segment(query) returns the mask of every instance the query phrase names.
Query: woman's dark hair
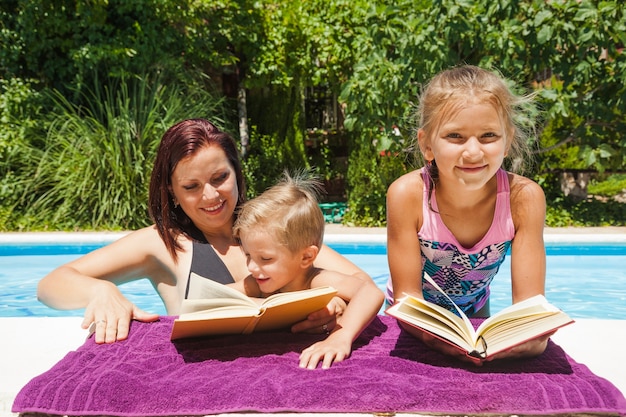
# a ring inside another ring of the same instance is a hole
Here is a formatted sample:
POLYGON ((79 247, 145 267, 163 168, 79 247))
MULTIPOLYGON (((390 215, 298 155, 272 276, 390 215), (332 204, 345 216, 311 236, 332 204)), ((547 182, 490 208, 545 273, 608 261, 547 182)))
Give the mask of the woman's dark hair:
POLYGON ((177 256, 176 251, 181 248, 176 239, 181 233, 192 239, 204 241, 205 239, 202 233, 180 207, 175 207, 171 187, 171 177, 177 165, 182 159, 194 155, 198 150, 210 146, 219 146, 225 153, 229 163, 235 171, 239 195, 237 207, 245 201, 245 183, 236 143, 230 135, 218 129, 215 125, 204 119, 188 119, 175 124, 166 131, 162 138, 158 148, 151 177, 149 191, 149 209, 150 215, 156 225, 159 234, 173 258, 176 262, 177 256))

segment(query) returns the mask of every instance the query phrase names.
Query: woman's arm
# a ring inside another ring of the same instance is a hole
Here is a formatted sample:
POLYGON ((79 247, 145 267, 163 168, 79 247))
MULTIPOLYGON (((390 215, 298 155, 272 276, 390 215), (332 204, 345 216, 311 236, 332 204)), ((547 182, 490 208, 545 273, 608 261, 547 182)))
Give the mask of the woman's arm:
POLYGON ((175 285, 175 279, 172 270, 173 261, 169 263, 162 259, 171 259, 154 228, 146 228, 131 233, 117 241, 105 246, 57 268, 44 277, 38 284, 37 296, 40 301, 54 309, 73 309, 86 308, 82 325, 85 329, 95 322, 95 331, 96 343, 109 342, 126 339, 131 320, 154 321, 159 315, 146 313, 135 306, 118 290, 117 284, 145 277, 151 277, 154 286, 175 285))

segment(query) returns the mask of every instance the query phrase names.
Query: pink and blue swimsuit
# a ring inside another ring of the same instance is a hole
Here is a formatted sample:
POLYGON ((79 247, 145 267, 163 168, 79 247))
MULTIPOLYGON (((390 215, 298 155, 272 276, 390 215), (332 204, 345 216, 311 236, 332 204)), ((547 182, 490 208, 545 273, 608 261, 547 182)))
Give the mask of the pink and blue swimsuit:
MULTIPOLYGON (((510 191, 507 173, 501 168, 497 173, 497 198, 493 222, 487 233, 477 244, 470 248, 462 247, 443 222, 438 212, 435 189, 433 189, 430 199, 432 210, 428 206, 429 183, 426 171, 421 170, 425 185, 423 193, 423 224, 418 233, 423 270, 423 274, 428 274, 468 316, 471 316, 485 305, 489 299, 491 282, 505 258, 515 233, 510 208, 510 191)), ((423 294, 425 299, 447 308, 456 313, 455 309, 442 294, 422 277, 423 294)), ((389 279, 387 291, 388 301, 393 302, 393 290, 389 279)))

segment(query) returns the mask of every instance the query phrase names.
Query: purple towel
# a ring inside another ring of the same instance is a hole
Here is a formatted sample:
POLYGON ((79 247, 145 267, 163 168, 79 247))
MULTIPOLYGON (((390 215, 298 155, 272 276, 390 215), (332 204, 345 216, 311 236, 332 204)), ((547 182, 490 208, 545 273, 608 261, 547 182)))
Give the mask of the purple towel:
POLYGON ((173 318, 164 316, 156 323, 133 322, 129 340, 107 345, 96 345, 92 338, 76 351, 71 352, 51 369, 30 381, 15 398, 12 411, 65 415, 156 416, 197 415, 239 412, 355 412, 409 412, 441 414, 537 414, 608 413, 614 415, 626 415, 626 400, 615 386, 569 358, 560 347, 551 342, 543 355, 531 360, 490 363, 482 367, 464 364, 428 349, 400 329, 393 318, 379 316, 357 340, 351 357, 327 370, 305 370, 298 367, 299 352, 321 336, 291 334, 284 332, 185 340, 172 343, 169 339, 173 318))

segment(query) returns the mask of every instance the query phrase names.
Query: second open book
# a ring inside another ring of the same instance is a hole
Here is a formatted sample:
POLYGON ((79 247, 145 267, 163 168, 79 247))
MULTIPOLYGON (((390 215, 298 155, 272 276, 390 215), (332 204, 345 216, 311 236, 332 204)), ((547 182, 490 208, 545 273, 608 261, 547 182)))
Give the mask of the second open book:
POLYGON ((309 314, 324 308, 337 293, 333 287, 322 287, 299 291, 280 293, 268 297, 259 305, 254 299, 250 298, 233 288, 192 273, 190 277, 190 292, 199 298, 183 300, 180 316, 175 320, 171 335, 171 340, 202 336, 230 334, 241 334, 286 328, 307 318, 309 314))
POLYGON ((430 283, 448 298, 458 311, 459 316, 440 306, 420 298, 407 295, 385 311, 387 314, 405 323, 430 334, 466 353, 467 355, 483 359, 548 333, 574 322, 566 313, 549 303, 543 295, 538 295, 512 305, 486 319, 476 330, 469 319, 430 277, 425 276, 430 283))

